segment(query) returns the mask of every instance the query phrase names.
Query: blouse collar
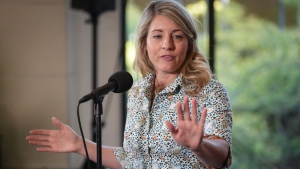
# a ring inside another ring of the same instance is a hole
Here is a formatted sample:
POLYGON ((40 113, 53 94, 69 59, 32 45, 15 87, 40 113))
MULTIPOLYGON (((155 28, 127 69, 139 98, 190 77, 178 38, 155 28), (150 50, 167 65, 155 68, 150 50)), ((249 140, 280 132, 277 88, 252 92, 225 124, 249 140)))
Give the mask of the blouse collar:
MULTIPOLYGON (((180 74, 182 73, 178 74, 177 78, 168 86, 162 90, 159 94, 171 93, 173 92, 178 93, 182 86, 182 74, 180 74)), ((154 83, 156 75, 152 73, 148 73, 145 77, 144 79, 143 77, 142 83, 145 84, 140 86, 144 87, 142 86, 146 87, 144 88, 145 90, 151 88, 152 90, 154 83)))

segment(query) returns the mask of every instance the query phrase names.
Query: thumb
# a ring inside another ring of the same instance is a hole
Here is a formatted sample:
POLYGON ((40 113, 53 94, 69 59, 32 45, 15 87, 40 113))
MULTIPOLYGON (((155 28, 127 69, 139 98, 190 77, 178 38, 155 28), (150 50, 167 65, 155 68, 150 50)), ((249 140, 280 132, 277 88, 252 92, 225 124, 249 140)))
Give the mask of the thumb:
POLYGON ((167 128, 168 128, 171 133, 175 132, 176 130, 174 126, 170 121, 166 120, 164 123, 167 128))
POLYGON ((52 123, 56 126, 61 129, 63 129, 64 125, 64 124, 54 117, 52 117, 52 123))

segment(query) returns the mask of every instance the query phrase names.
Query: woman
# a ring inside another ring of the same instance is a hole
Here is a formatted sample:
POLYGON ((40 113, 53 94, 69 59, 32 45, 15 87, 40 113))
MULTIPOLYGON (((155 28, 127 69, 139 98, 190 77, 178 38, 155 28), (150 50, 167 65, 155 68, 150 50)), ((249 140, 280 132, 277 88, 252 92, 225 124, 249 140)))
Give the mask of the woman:
MULTIPOLYGON (((123 147, 112 147, 102 146, 102 165, 111 168, 228 168, 231 163, 231 144, 232 114, 229 97, 225 88, 220 83, 213 79, 207 60, 199 51, 196 43, 197 36, 194 22, 184 7, 178 2, 170 0, 164 0, 150 2, 143 12, 137 31, 137 52, 134 68, 144 77, 133 85, 128 95, 128 111, 125 130, 123 147)), ((53 123, 61 130, 32 130, 31 135, 26 138, 30 144, 45 146, 37 149, 39 151, 62 152, 75 152, 85 156, 82 139, 66 125, 53 118, 53 123)), ((87 140, 87 146, 90 159, 96 162, 96 144, 87 140)))

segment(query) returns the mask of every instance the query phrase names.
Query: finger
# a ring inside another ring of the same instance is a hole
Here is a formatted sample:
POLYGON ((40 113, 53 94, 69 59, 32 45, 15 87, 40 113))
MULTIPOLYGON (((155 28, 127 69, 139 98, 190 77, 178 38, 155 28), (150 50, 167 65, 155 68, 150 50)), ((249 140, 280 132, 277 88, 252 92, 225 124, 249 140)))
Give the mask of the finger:
POLYGON ((189 101, 187 96, 185 96, 184 99, 184 115, 185 119, 190 121, 191 119, 189 105, 189 101))
POLYGON ((192 121, 196 123, 197 123, 197 103, 196 98, 192 98, 192 112, 191 117, 192 115, 192 121))
POLYGON ((204 108, 202 112, 201 118, 200 121, 200 125, 203 129, 204 127, 205 122, 207 115, 207 108, 204 108))
POLYGON ((171 122, 166 120, 164 123, 167 128, 168 128, 171 133, 172 133, 176 132, 176 128, 175 127, 171 122))
POLYGON ((182 106, 182 102, 180 101, 179 100, 176 106, 176 109, 178 121, 184 120, 183 119, 183 115, 182 106))
POLYGON ((52 117, 52 121, 54 125, 61 129, 65 128, 64 127, 64 124, 54 117, 52 117))
POLYGON ((31 136, 27 136, 26 139, 27 140, 37 140, 44 141, 48 140, 49 137, 48 136, 38 135, 29 135, 31 136))
POLYGON ((34 129, 36 130, 32 130, 31 129, 30 134, 37 135, 50 135, 51 130, 50 132, 50 130, 38 129, 34 129))

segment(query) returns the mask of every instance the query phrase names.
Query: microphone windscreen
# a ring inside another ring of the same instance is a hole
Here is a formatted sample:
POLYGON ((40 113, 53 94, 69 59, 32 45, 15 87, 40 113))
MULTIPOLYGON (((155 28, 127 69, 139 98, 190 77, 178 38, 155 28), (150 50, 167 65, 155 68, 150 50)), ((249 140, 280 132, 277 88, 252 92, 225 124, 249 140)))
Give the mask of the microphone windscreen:
POLYGON ((108 82, 110 82, 114 81, 117 85, 117 86, 113 92, 117 93, 121 93, 126 91, 130 89, 131 88, 133 83, 133 79, 131 75, 131 74, 126 71, 120 71, 118 72, 117 72, 110 76, 108 82))

